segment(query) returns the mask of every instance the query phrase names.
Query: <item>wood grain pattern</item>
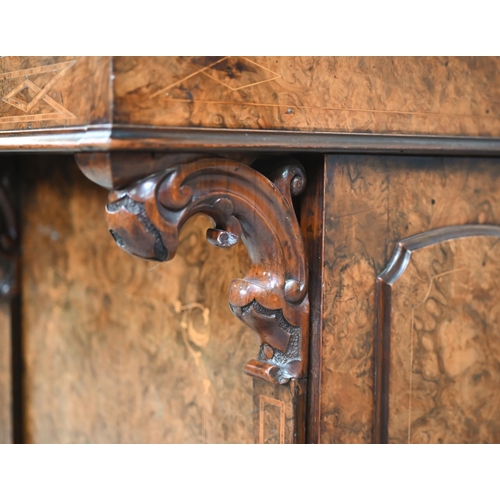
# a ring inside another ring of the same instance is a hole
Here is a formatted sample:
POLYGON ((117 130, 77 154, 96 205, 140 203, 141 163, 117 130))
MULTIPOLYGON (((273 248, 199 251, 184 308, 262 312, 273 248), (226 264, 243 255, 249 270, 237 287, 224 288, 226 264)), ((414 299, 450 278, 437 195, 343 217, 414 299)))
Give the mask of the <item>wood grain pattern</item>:
MULTIPOLYGON (((237 317, 256 331, 262 343, 257 357, 249 361, 245 368, 247 374, 278 384, 285 384, 291 379, 305 378, 307 374, 309 315, 309 304, 307 292, 308 270, 303 239, 295 214, 292 197, 300 194, 305 186, 305 173, 300 163, 294 158, 274 159, 268 166, 260 165, 262 169, 271 168, 268 177, 256 169, 235 161, 217 157, 191 159, 172 164, 169 155, 162 155, 151 160, 158 172, 126 187, 112 192, 106 209, 109 231, 119 246, 132 255, 142 258, 161 262, 172 259, 176 253, 180 229, 193 214, 204 213, 213 220, 213 227, 207 230, 207 238, 210 243, 221 248, 231 247, 241 239, 249 253, 251 265, 244 278, 232 280, 228 290, 230 308, 237 317)), ((80 168, 85 171, 89 168, 89 162, 82 163, 79 155, 80 168)), ((95 177, 95 166, 91 164, 91 175, 95 177)), ((133 166, 137 163, 131 154, 133 166)))
POLYGON ((187 223, 181 234, 177 258, 169 264, 151 263, 132 258, 120 250, 109 236, 103 214, 107 193, 84 178, 71 158, 59 156, 31 157, 24 159, 23 231, 24 235, 23 316, 26 372, 25 389, 27 442, 163 443, 220 442, 253 442, 252 419, 252 380, 243 373, 242 367, 258 348, 254 333, 234 317, 228 307, 219 303, 232 277, 243 276, 249 264, 245 248, 239 245, 224 251, 212 247, 203 238, 210 221, 201 216, 187 223))
POLYGON ((138 124, 174 127, 205 127, 221 129, 254 129, 444 135, 495 136, 500 135, 500 60, 496 58, 393 57, 115 57, 114 62, 114 124, 138 124))
POLYGON ((305 442, 306 403, 307 379, 292 379, 287 385, 274 385, 260 379, 254 379, 254 435, 256 444, 299 444, 305 442))
POLYGON ((11 312, 9 303, 0 302, 0 444, 7 444, 13 442, 13 424, 12 401, 12 363, 11 334, 11 312))
POLYGON ((0 57, 0 131, 25 130, 54 127, 110 123, 111 95, 111 57, 57 57, 0 57))
POLYGON ((325 276, 322 349, 321 442, 372 442, 374 373, 374 340, 376 309, 375 292, 377 275, 385 268, 397 241, 406 237, 441 227, 463 224, 500 224, 500 161, 496 159, 399 157, 379 156, 328 156, 326 189, 325 238, 325 276))
POLYGON ((376 422, 377 441, 396 443, 483 443, 500 441, 500 302, 500 292, 497 285, 500 277, 500 226, 469 225, 445 227, 407 238, 398 243, 391 262, 378 279, 379 312, 378 316, 378 343, 380 352, 377 358, 377 415, 384 415, 384 421, 376 422))
POLYGON ((324 236, 326 159, 323 155, 307 156, 299 158, 308 172, 308 185, 301 199, 300 223, 304 237, 306 254, 308 256, 309 272, 310 326, 308 389, 307 436, 307 443, 319 443, 321 414, 320 406, 321 394, 321 376, 323 320, 324 286, 324 236))

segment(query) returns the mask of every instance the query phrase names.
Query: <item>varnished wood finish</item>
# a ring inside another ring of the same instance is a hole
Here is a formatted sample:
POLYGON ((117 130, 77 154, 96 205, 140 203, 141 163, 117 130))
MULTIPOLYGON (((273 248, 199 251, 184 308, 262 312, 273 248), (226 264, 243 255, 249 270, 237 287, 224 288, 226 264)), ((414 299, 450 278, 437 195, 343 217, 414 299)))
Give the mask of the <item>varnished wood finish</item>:
POLYGON ((442 135, 498 136, 500 132, 500 116, 496 104, 500 99, 500 64, 498 58, 389 57, 116 57, 113 62, 115 80, 114 123, 180 127, 352 132, 442 135))
POLYGON ((111 58, 107 57, 1 57, 0 62, 0 130, 20 130, 43 129, 53 127, 111 123, 110 113, 112 100, 111 81, 111 58))
MULTIPOLYGON (((142 155, 136 158, 130 155, 131 171, 142 161, 146 161, 145 169, 159 172, 112 194, 107 208, 109 229, 118 245, 133 255, 162 262, 173 258, 177 248, 179 232, 186 220, 196 213, 205 213, 213 219, 214 227, 207 230, 207 238, 213 245, 225 248, 233 246, 241 238, 248 250, 251 263, 250 269, 244 279, 234 279, 229 288, 229 305, 234 314, 258 333, 261 345, 258 357, 249 361, 244 369, 247 374, 275 384, 289 384, 291 388, 281 391, 282 395, 293 394, 279 401, 284 405, 283 414, 294 429, 293 433, 283 431, 281 439, 291 443, 305 440, 305 399, 308 355, 309 307, 307 291, 307 263, 302 236, 294 212, 292 197, 301 194, 305 185, 305 172, 297 159, 287 158, 271 161, 271 169, 262 162, 251 168, 242 163, 220 158, 152 156, 142 155), (256 169, 269 170, 270 179, 256 169), (298 389, 301 397, 294 395, 298 389)), ((108 156, 104 162, 78 155, 79 167, 90 177, 102 181, 103 174, 120 169, 110 166, 115 158, 108 156)), ((261 398, 267 398, 260 385, 256 383, 254 399, 259 416, 255 432, 266 442, 261 431, 266 413, 261 407, 261 398)), ((123 156, 116 159, 127 165, 123 156)))
POLYGON ((81 153, 74 156, 83 173, 91 180, 99 185, 108 189, 115 189, 124 187, 149 175, 183 162, 187 162, 202 158, 204 157, 199 154, 174 154, 163 157, 160 162, 154 153, 137 153, 133 154, 127 153, 115 153, 112 155, 109 153, 100 152, 98 153, 81 153))
MULTIPOLYGON (((300 57, 0 57, 0 152, 55 152, 73 154, 87 178, 113 192, 107 210, 110 229, 118 244, 137 256, 160 261, 171 259, 179 245, 179 259, 160 267, 128 258, 113 247, 97 208, 106 194, 80 177, 69 157, 19 158, 24 186, 23 211, 22 338, 15 333, 20 303, 18 297, 1 309, 0 416, 10 415, 0 429, 0 439, 39 442, 210 442, 313 443, 499 441, 496 404, 498 397, 498 251, 491 236, 472 234, 462 225, 500 225, 500 58, 300 57), (376 278, 387 266, 396 245, 422 244, 403 259, 381 277, 377 303, 376 278), (186 220, 203 213, 215 224, 206 234, 213 245, 233 248, 224 254, 200 241, 207 219, 186 220), (253 378, 253 413, 251 379, 242 375, 243 358, 258 348, 249 328, 260 334, 260 352, 245 368, 253 378), (241 325, 220 302, 230 278, 239 277, 230 285, 229 302, 241 325), (23 362, 26 366, 23 398, 20 386, 23 362), (391 272, 402 271, 391 283, 391 272)), ((0 227, 0 285, 8 302, 16 294, 16 243, 7 223, 0 227)), ((0 192, 3 223, 11 220, 6 202, 11 186, 0 192)))
POLYGON ((141 151, 238 149, 257 148, 261 151, 385 152, 413 154, 495 154, 499 152, 500 121, 496 104, 499 99, 499 58, 305 57, 230 57, 226 58, 166 57, 1 57, 0 62, 0 151, 93 151, 132 150, 141 151))
POLYGON ((374 153, 428 155, 445 156, 496 156, 500 155, 500 142, 499 138, 392 135, 339 133, 316 132, 278 131, 178 128, 163 128, 143 126, 111 125, 100 126, 72 127, 0 133, 0 152, 76 152, 138 151, 159 152, 172 151, 192 153, 197 152, 245 152, 249 150, 256 153, 282 152, 339 153, 374 153))
POLYGON ((304 236, 306 253, 308 257, 309 269, 309 295, 311 311, 310 316, 310 336, 308 386, 307 443, 320 443, 320 421, 321 371, 323 320, 324 260, 324 222, 326 163, 324 155, 312 157, 303 157, 301 160, 308 172, 308 187, 301 200, 301 226, 304 236))
POLYGON ((299 444, 305 442, 306 402, 307 379, 294 379, 285 385, 270 384, 260 379, 254 379, 254 428, 255 444, 299 444))
POLYGON ((500 334, 498 327, 500 320, 500 292, 498 286, 500 278, 500 226, 468 225, 441 228, 407 238, 398 243, 390 263, 378 279, 378 333, 376 363, 376 406, 375 437, 378 442, 437 443, 467 443, 500 442, 500 334))
MULTIPOLYGON (((258 358, 248 362, 245 369, 248 374, 276 383, 287 383, 290 379, 303 378, 307 375, 307 355, 309 320, 309 305, 307 295, 307 267, 302 236, 293 210, 292 197, 301 193, 305 185, 305 175, 302 167, 295 159, 278 160, 270 179, 241 163, 220 158, 197 159, 173 165, 167 155, 150 160, 162 171, 124 189, 112 193, 107 209, 109 228, 118 245, 133 255, 152 260, 165 261, 174 257, 178 242, 178 233, 187 219, 197 213, 205 213, 214 220, 214 228, 207 231, 207 238, 212 244, 224 248, 232 246, 241 238, 249 252, 251 267, 244 279, 234 279, 229 288, 229 301, 231 309, 239 318, 257 332, 262 343, 258 358)), ((80 161, 80 167, 85 171, 89 165, 80 161)))
POLYGON ((374 339, 376 316, 376 277, 386 266, 397 242, 407 237, 441 227, 465 224, 500 224, 500 161, 496 159, 384 157, 350 156, 329 156, 327 170, 325 218, 325 275, 321 380, 321 442, 372 442, 374 406, 374 339))
POLYGON ((234 316, 222 299, 232 278, 244 275, 249 265, 246 249, 239 243, 223 252, 207 243, 204 234, 211 221, 200 215, 187 222, 181 234, 176 259, 171 263, 162 265, 132 258, 118 248, 108 233, 103 212, 108 192, 86 180, 70 157, 58 156, 30 156, 22 159, 24 192, 23 199, 23 319, 25 370, 26 441, 38 443, 252 443, 252 379, 243 373, 244 364, 258 349, 259 345, 252 331, 234 316))
POLYGON ((15 319, 13 313, 12 301, 16 298, 19 288, 19 240, 17 216, 15 211, 13 196, 16 191, 14 170, 15 166, 13 158, 0 159, 1 170, 0 175, 0 443, 12 443, 14 439, 14 410, 13 391, 14 387, 13 366, 13 323, 15 319))

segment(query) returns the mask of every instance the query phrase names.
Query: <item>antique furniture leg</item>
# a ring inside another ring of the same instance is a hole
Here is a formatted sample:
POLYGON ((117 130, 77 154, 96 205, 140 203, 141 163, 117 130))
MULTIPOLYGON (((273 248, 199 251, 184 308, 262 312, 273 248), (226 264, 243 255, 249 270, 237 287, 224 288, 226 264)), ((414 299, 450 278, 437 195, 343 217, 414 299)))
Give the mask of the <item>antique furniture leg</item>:
POLYGON ((109 153, 76 154, 77 162, 86 176, 111 190, 109 203, 106 208, 109 230, 118 245, 133 255, 149 260, 164 261, 174 258, 177 247, 180 228, 193 214, 202 213, 212 218, 215 227, 207 229, 207 240, 217 247, 228 248, 242 240, 248 250, 251 266, 245 278, 233 280, 229 287, 229 306, 234 314, 258 333, 261 345, 258 355, 247 363, 245 372, 254 377, 254 431, 258 443, 288 443, 305 441, 305 420, 309 323, 308 272, 303 239, 291 199, 305 188, 305 171, 297 159, 277 158, 268 176, 242 163, 222 158, 197 155, 164 155, 109 153))

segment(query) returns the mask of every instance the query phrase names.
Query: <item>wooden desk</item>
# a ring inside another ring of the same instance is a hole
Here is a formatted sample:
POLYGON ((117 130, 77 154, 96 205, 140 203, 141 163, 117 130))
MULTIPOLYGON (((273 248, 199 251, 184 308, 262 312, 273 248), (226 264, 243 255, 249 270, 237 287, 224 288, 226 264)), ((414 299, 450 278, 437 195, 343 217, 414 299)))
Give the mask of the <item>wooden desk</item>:
POLYGON ((0 156, 3 166, 1 288, 3 293, 0 374, 0 434, 4 442, 249 442, 253 436, 257 442, 500 442, 500 315, 499 302, 500 226, 500 62, 499 58, 81 57, 4 57, 0 59, 0 156), (87 178, 110 192, 105 218, 98 215, 104 192, 79 176, 75 161, 87 178), (175 260, 160 266, 135 260, 113 247, 103 220, 120 248, 149 261, 175 260), (229 285, 229 308, 240 321, 230 315, 221 291, 229 285), (205 234, 214 249, 201 242, 200 231, 211 225, 205 234), (258 345, 248 330, 257 332, 258 345))

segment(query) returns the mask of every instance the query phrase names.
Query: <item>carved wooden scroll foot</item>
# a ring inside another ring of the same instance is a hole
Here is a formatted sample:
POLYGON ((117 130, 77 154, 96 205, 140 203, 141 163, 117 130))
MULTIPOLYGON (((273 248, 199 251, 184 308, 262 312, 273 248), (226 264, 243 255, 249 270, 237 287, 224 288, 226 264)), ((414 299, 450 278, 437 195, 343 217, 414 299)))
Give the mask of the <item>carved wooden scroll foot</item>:
MULTIPOLYGON (((168 155, 158 157, 142 154, 130 156, 135 167, 128 171, 138 172, 137 163, 142 160, 147 162, 146 172, 155 172, 125 187, 111 192, 107 210, 109 230, 118 245, 133 255, 146 259, 165 261, 173 258, 177 248, 181 226, 194 214, 202 213, 212 217, 215 226, 207 230, 207 238, 210 243, 223 248, 230 247, 241 239, 248 250, 251 266, 244 279, 236 279, 229 285, 229 305, 235 315, 257 332, 262 345, 256 359, 250 360, 244 369, 247 374, 278 384, 285 384, 292 379, 300 379, 306 376, 309 306, 307 290, 307 269, 303 240, 293 207, 292 196, 300 194, 305 186, 305 172, 297 160, 277 160, 276 167, 269 178, 246 165, 228 159, 190 155, 173 157, 168 155)), ((100 163, 107 172, 125 171, 123 154, 119 156, 120 168, 113 168, 113 157, 107 153, 100 156, 77 155, 77 160, 83 172, 94 180, 99 179, 100 163)))

